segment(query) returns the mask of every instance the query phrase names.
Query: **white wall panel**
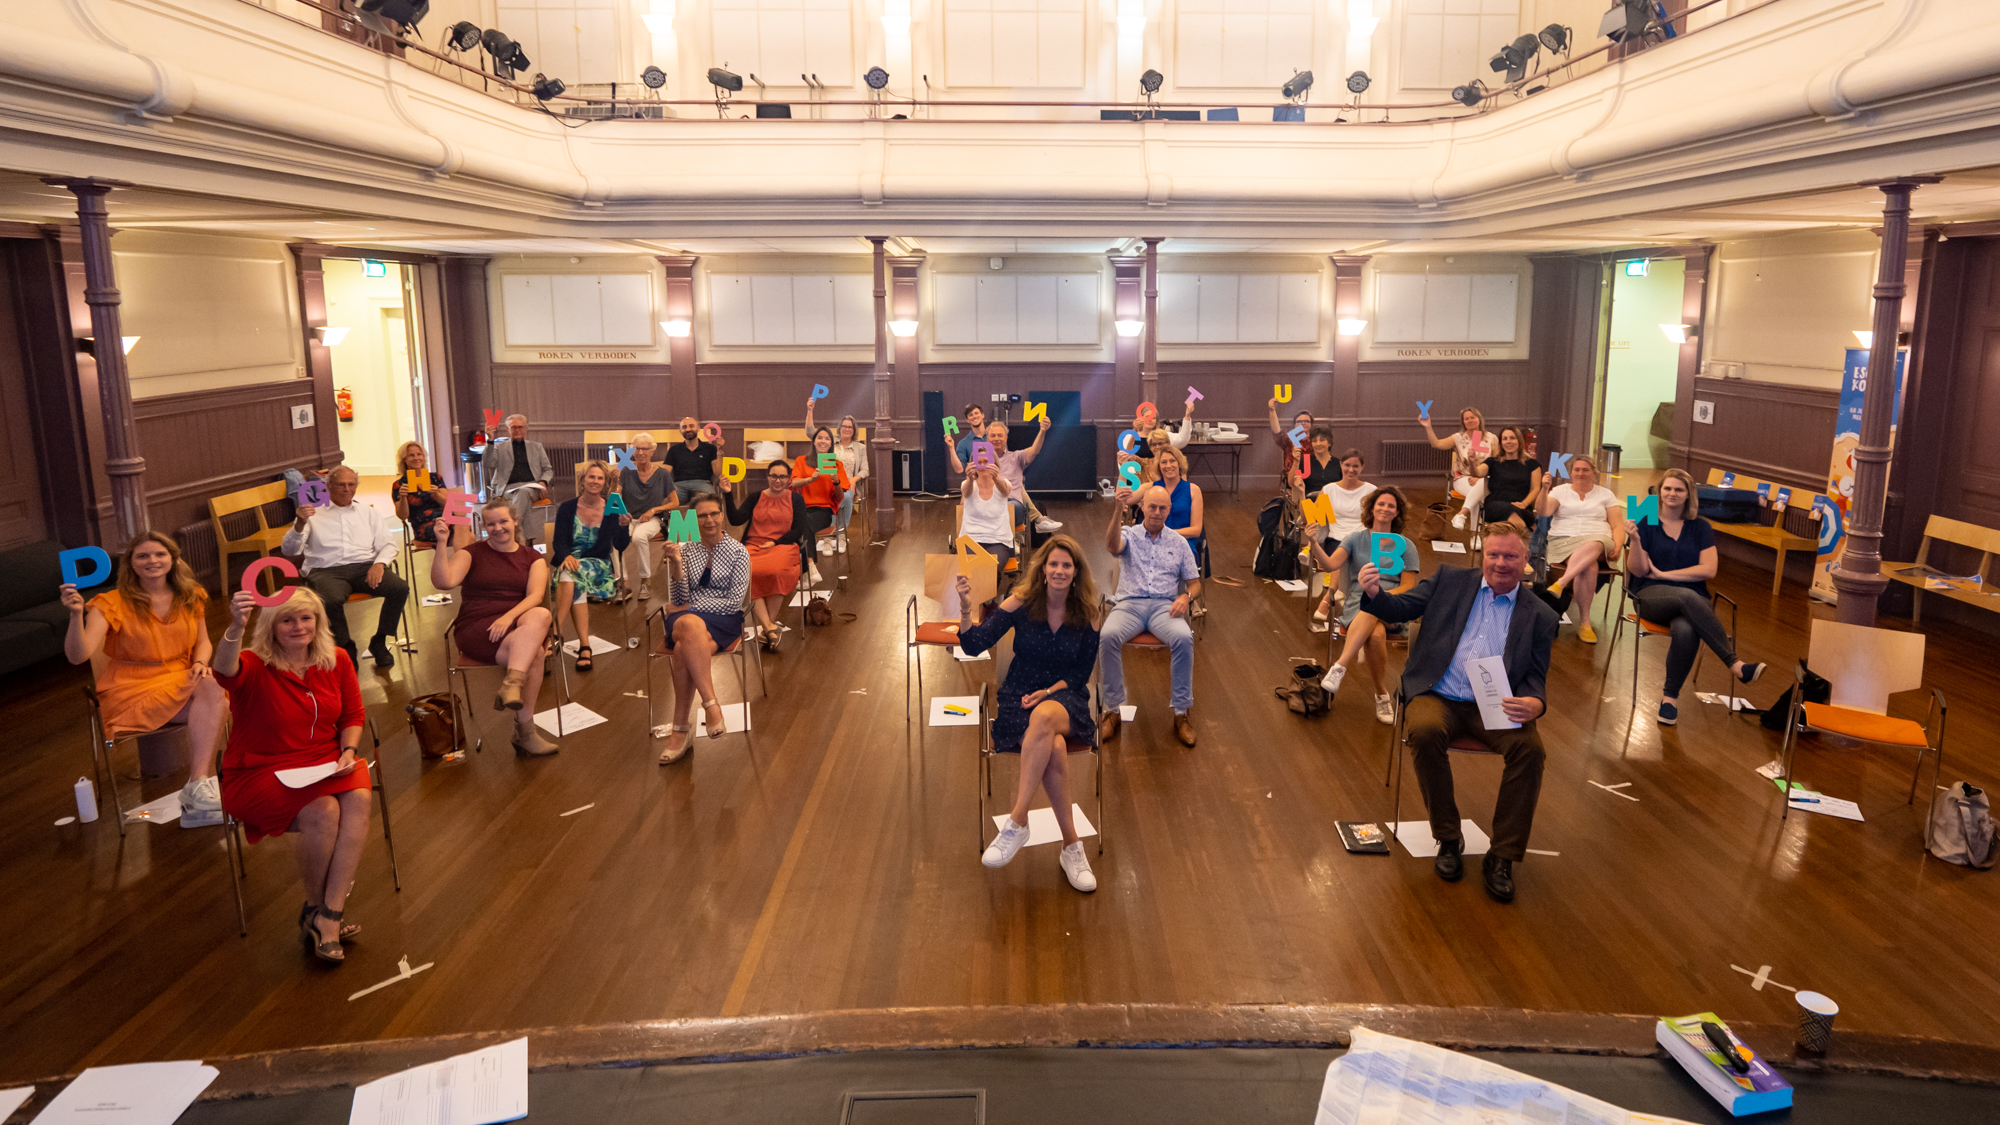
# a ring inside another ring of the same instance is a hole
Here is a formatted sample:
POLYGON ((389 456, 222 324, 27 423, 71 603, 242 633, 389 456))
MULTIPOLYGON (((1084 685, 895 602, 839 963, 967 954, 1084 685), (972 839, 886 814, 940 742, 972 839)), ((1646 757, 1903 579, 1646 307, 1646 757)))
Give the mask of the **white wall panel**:
POLYGON ((1376 285, 1377 290, 1374 314, 1374 339, 1381 342, 1418 342, 1424 339, 1424 314, 1426 278, 1422 273, 1384 273, 1377 274, 1376 285))
POLYGON ((496 8, 496 27, 520 44, 533 64, 523 78, 538 72, 563 79, 567 84, 612 82, 619 79, 619 43, 613 0, 512 0, 496 8))
POLYGON ((1099 278, 1095 275, 1007 274, 936 274, 932 283, 934 341, 939 344, 1087 345, 1100 343, 1099 278))
POLYGON ((711 11, 711 40, 714 65, 723 65, 746 77, 754 73, 771 85, 798 85, 801 73, 812 72, 830 86, 853 85, 852 18, 848 0, 713 0, 711 11))
POLYGON ((710 342, 722 346, 746 346, 755 343, 751 277, 743 275, 710 275, 708 290, 709 298, 710 342))
POLYGON ((1373 336, 1377 343, 1511 343, 1518 337, 1518 274, 1384 273, 1377 275, 1373 336))
POLYGON ((1469 339, 1469 317, 1471 282, 1470 276, 1461 274, 1433 274, 1428 276, 1425 290, 1422 340, 1428 341, 1457 342, 1469 339))
POLYGON ((753 312, 753 342, 759 345, 781 345, 794 343, 793 281, 789 275, 753 275, 751 288, 753 312))
POLYGON ((1010 344, 1019 342, 1017 324, 1017 279, 1013 277, 978 277, 976 292, 977 342, 981 344, 1010 344))
POLYGON ((1056 275, 1024 275, 1016 278, 1017 300, 1016 321, 1017 342, 1053 342, 1060 338, 1058 303, 1058 292, 1062 279, 1056 275))
POLYGON ((1485 61, 1519 34, 1519 0, 1405 0, 1399 7, 1401 21, 1399 30, 1398 85, 1403 89, 1446 89, 1476 78, 1484 80, 1493 77, 1485 61))
POLYGON ((1318 274, 1280 275, 1277 294, 1278 314, 1278 340, 1286 342, 1317 342, 1320 337, 1319 327, 1321 278, 1318 274))
POLYGON ((546 275, 510 275, 503 275, 502 290, 503 298, 504 338, 508 346, 550 345, 556 342, 554 313, 551 295, 550 277, 546 275))
POLYGON ((1316 342, 1319 337, 1319 274, 1166 274, 1161 277, 1159 314, 1161 343, 1247 343, 1316 342))
POLYGON ((872 277, 866 275, 842 274, 833 276, 835 329, 833 343, 840 345, 873 345, 875 336, 872 277))
POLYGON ((793 293, 793 343, 833 343, 837 337, 833 279, 829 276, 811 276, 801 275, 792 277, 793 293))
POLYGON ((1058 297, 1058 321, 1057 342, 1065 344, 1098 344, 1101 339, 1101 323, 1099 309, 1100 283, 1097 275, 1085 274, 1061 276, 1058 297))
POLYGON ((1517 294, 1519 281, 1518 274, 1499 274, 1471 275, 1467 340, 1482 342, 1512 342, 1516 339, 1518 306, 1517 294))
POLYGON ((1085 39, 1084 0, 944 0, 945 83, 959 87, 1041 87, 1078 88, 1084 84, 1083 64, 1085 39))
POLYGON ((1234 88, 1278 86, 1297 69, 1311 69, 1315 11, 1312 0, 1185 0, 1175 8, 1173 30, 1175 66, 1174 81, 1177 88, 1234 88))
POLYGON ((1200 275, 1168 273, 1160 275, 1157 311, 1157 328, 1159 341, 1163 343, 1191 343, 1196 341, 1199 307, 1200 275))
POLYGON ((1200 281, 1197 324, 1197 341, 1202 343, 1233 342, 1237 339, 1238 299, 1239 278, 1234 275, 1213 274, 1201 276, 1200 281))
POLYGON ((603 343, 603 328, 601 298, 596 277, 592 275, 557 274, 551 276, 555 329, 555 342, 559 345, 594 345, 603 343))
POLYGON ((1277 298, 1280 276, 1273 274, 1247 274, 1240 277, 1237 298, 1237 341, 1248 343, 1276 342, 1279 338, 1277 298))
POLYGON ((601 342, 608 345, 651 345, 654 341, 654 304, 652 296, 650 275, 637 273, 599 275, 598 279, 601 304, 603 331, 601 342))
POLYGON ((978 342, 977 291, 979 278, 969 274, 935 274, 932 278, 933 314, 933 331, 937 344, 972 344, 978 342))

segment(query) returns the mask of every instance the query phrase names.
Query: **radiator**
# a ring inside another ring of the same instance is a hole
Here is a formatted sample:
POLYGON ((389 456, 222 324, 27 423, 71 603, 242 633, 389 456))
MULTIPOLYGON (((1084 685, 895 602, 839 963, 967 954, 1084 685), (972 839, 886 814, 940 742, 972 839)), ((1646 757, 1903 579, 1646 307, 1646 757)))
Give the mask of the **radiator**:
POLYGON ((219 573, 216 542, 211 524, 205 521, 180 527, 173 535, 180 547, 182 557, 200 581, 211 590, 222 590, 224 586, 223 577, 219 573))
POLYGON ((1379 443, 1377 460, 1379 471, 1385 474, 1433 474, 1441 478, 1449 471, 1452 451, 1436 449, 1427 440, 1414 440, 1384 440, 1379 443))

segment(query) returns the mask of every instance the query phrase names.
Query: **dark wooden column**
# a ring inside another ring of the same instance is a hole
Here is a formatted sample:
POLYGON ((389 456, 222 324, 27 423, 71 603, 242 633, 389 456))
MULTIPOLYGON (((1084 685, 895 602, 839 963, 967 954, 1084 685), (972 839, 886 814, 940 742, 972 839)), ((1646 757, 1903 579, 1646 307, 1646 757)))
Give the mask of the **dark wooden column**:
MULTIPOLYGON (((889 340, 896 441, 920 449, 925 447, 919 340, 916 335, 896 336, 892 334, 889 340)), ((925 257, 913 255, 886 257, 888 280, 888 320, 920 321, 919 281, 925 257)), ((877 535, 886 536, 895 530, 895 512, 892 506, 885 512, 878 510, 877 535)), ((893 489, 885 489, 877 504, 891 503, 893 489)))
POLYGON ((1337 322, 1342 319, 1361 319, 1363 304, 1362 281, 1368 256, 1335 256, 1330 259, 1334 270, 1333 308, 1336 321, 1332 352, 1333 372, 1331 398, 1315 415, 1352 423, 1359 413, 1358 365, 1362 335, 1340 335, 1337 322))
POLYGON ((693 333, 694 317, 693 281, 697 257, 689 255, 662 255, 657 258, 665 268, 664 308, 669 321, 685 321, 689 326, 688 336, 667 336, 667 348, 669 360, 668 385, 669 422, 676 422, 683 416, 702 417, 698 400, 697 357, 693 333))
POLYGON ((874 348, 873 375, 875 394, 874 414, 870 427, 870 475, 876 481, 874 525, 879 536, 886 538, 894 531, 893 451, 897 444, 893 429, 894 407, 893 383, 889 364, 890 336, 888 325, 888 283, 885 245, 887 236, 871 236, 872 262, 874 348))
POLYGON ((324 282, 324 260, 328 247, 311 244, 294 244, 291 248, 295 256, 304 348, 308 372, 313 384, 314 425, 318 445, 317 468, 327 468, 342 462, 334 393, 332 351, 323 341, 319 330, 327 326, 327 306, 324 282))
POLYGON ((450 378, 450 395, 457 426, 449 455, 454 461, 470 442, 471 431, 484 427, 482 408, 500 408, 493 393, 491 327, 487 275, 490 259, 483 257, 447 257, 441 262, 446 293, 445 319, 450 378))
MULTIPOLYGON (((1159 288, 1158 246, 1162 238, 1146 238, 1145 267, 1143 350, 1143 365, 1139 400, 1154 403, 1158 406, 1157 311, 1159 288)), ((1159 415, 1163 422, 1168 416, 1168 409, 1160 406, 1159 415)))
POLYGON ((62 231, 54 227, 32 228, 23 226, 19 236, 0 240, 16 285, 24 371, 36 448, 41 459, 42 506, 51 532, 60 543, 70 546, 98 543, 101 534, 97 518, 97 496, 88 447, 88 420, 100 413, 94 397, 86 404, 79 380, 80 361, 75 350, 61 241, 62 231))
MULTIPOLYGON (((1131 412, 1144 397, 1141 381, 1142 359, 1142 342, 1140 338, 1117 335, 1114 331, 1114 371, 1110 421, 1131 417, 1131 412)), ((1144 275, 1146 259, 1138 255, 1116 255, 1110 257, 1114 278, 1113 321, 1142 320, 1144 313, 1144 275)), ((1109 432, 1112 439, 1125 425, 1121 423, 1109 432)))
POLYGON ((48 178, 44 182, 69 189, 78 199, 79 230, 86 281, 86 297, 94 338, 93 347, 106 447, 104 467, 108 475, 117 535, 108 548, 116 551, 150 528, 144 486, 145 463, 137 442, 128 374, 124 359, 120 305, 110 242, 113 232, 109 226, 105 197, 114 187, 130 186, 119 182, 88 179, 48 178))
POLYGON ((1885 193, 1878 279, 1874 289, 1875 304, 1872 341, 1858 448, 1854 450, 1855 484, 1846 533, 1846 547, 1831 577, 1838 593, 1836 616, 1844 623, 1874 626, 1879 598, 1889 579, 1880 574, 1882 532, 1897 384, 1893 376, 1902 320, 1902 304, 1907 288, 1905 272, 1911 195, 1918 186, 1940 182, 1938 176, 1913 176, 1873 184, 1885 193))

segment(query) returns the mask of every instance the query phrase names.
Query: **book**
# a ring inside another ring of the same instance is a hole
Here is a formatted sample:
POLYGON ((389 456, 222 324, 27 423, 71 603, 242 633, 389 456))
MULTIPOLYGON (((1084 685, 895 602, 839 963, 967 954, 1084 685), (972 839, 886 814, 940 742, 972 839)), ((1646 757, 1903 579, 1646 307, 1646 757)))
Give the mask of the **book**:
POLYGON ((1688 1016, 1661 1018, 1656 1025, 1656 1040, 1713 1097, 1734 1116, 1743 1116, 1792 1106, 1792 1087, 1733 1033, 1720 1017, 1709 1011, 1688 1016), (1704 1023, 1717 1026, 1749 1068, 1741 1073, 1732 1067, 1704 1030, 1704 1023))
POLYGON ((1371 854, 1388 854, 1390 850, 1385 832, 1378 823, 1337 822, 1337 828, 1344 845, 1349 852, 1371 854))

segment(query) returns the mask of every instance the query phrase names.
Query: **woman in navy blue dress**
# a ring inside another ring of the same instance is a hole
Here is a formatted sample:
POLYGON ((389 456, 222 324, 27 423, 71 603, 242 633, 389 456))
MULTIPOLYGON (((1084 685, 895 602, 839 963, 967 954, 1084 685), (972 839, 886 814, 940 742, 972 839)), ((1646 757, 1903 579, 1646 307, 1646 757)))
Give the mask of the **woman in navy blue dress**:
POLYGON ((1097 657, 1103 603, 1077 542, 1066 534, 1051 537, 1031 558, 1015 591, 977 627, 970 620, 971 591, 969 580, 959 576, 960 646, 971 657, 992 648, 1011 629, 1015 634, 1013 659, 998 695, 992 730, 995 752, 1016 752, 1022 756, 1016 803, 981 861, 990 869, 1005 866, 1028 840, 1029 804, 1038 783, 1047 793, 1065 845, 1058 859, 1073 888, 1088 893, 1097 887, 1074 827, 1067 775, 1068 746, 1072 741, 1090 745, 1096 731, 1087 688, 1097 657))

